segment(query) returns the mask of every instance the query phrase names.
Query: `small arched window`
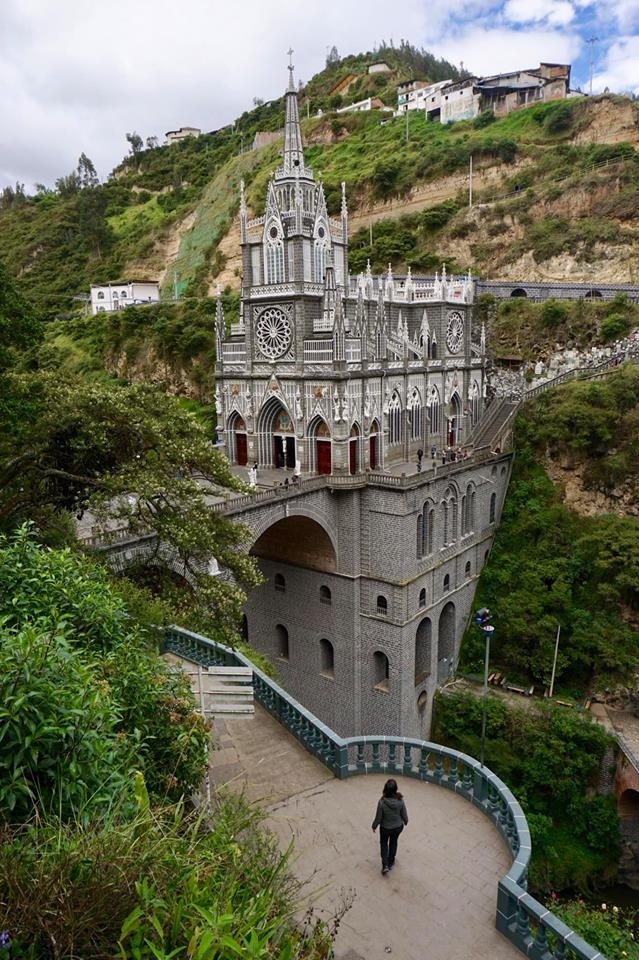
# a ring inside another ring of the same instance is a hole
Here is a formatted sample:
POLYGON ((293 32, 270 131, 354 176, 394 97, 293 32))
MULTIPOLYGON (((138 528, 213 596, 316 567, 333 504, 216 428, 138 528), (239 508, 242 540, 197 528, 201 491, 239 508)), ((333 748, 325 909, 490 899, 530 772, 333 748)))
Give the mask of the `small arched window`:
POLYGON ((491 493, 490 504, 489 523, 494 523, 496 516, 496 493, 491 493))
POLYGON ((422 608, 426 606, 426 590, 427 589, 423 588, 420 590, 419 597, 419 607, 422 608))
POLYGON ((106 297, 105 296, 104 291, 98 291, 97 295, 97 299, 102 300, 106 297))
POLYGON ((285 579, 283 575, 278 573, 279 574, 275 574, 274 581, 274 589, 279 592, 286 592, 286 584, 285 579))
POLYGON ((386 597, 378 594, 376 604, 377 613, 381 615, 386 616, 388 611, 388 605, 386 597))
POLYGON ((449 592, 450 588, 450 575, 446 574, 443 581, 443 592, 449 592))
POLYGON ((323 637, 320 641, 320 648, 321 674, 327 677, 334 678, 334 649, 332 643, 323 637))
POLYGON ((470 577, 471 573, 471 562, 467 561, 465 565, 465 575, 466 577, 470 577))
POLYGON ((287 629, 280 624, 276 626, 276 638, 277 658, 285 660, 289 660, 289 637, 287 629))
POLYGON ((387 656, 380 651, 374 652, 374 683, 375 689, 388 692, 389 688, 389 661, 387 656))
POLYGON ((319 593, 320 597, 320 601, 322 604, 331 605, 332 601, 331 591, 326 585, 321 585, 319 593))

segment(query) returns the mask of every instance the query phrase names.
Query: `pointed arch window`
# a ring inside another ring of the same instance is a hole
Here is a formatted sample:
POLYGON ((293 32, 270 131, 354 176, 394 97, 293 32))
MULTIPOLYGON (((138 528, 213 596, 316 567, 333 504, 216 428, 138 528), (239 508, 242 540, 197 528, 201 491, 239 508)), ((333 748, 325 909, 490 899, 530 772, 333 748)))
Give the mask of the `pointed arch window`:
POLYGON ((421 398, 418 390, 414 388, 408 402, 408 427, 410 434, 410 440, 414 441, 421 438, 422 431, 421 428, 421 398))
POLYGON ((389 441, 390 445, 401 443, 402 438, 401 421, 401 402, 398 393, 394 391, 391 398, 389 406, 389 441))
POLYGON ((432 435, 439 435, 441 428, 441 405, 439 392, 436 387, 433 387, 430 392, 428 400, 428 408, 430 424, 430 431, 432 435))
POLYGON ((429 556, 433 551, 433 536, 435 517, 434 504, 428 501, 424 503, 422 512, 418 515, 417 528, 417 554, 418 558, 429 556))
POLYGON ((267 284, 284 282, 284 251, 283 240, 279 229, 276 224, 272 224, 266 231, 265 246, 265 279, 267 284))
POLYGON ((315 232, 314 247, 314 274, 315 282, 321 283, 325 280, 328 244, 328 231, 326 226, 320 223, 317 227, 315 232))
POLYGON ((489 523, 494 523, 496 518, 496 492, 491 494, 490 502, 489 523))
POLYGON ((452 487, 448 487, 444 495, 444 499, 442 505, 443 531, 443 539, 445 547, 455 542, 457 538, 458 524, 458 503, 456 491, 452 487))

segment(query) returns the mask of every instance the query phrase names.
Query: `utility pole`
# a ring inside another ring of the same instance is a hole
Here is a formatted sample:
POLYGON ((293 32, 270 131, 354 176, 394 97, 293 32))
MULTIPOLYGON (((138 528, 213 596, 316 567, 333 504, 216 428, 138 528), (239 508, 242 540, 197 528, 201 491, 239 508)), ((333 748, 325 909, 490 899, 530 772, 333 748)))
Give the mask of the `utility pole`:
POLYGON ((554 655, 551 679, 549 693, 549 698, 551 698, 553 694, 554 685, 556 668, 558 653, 560 634, 560 630, 561 628, 559 623, 557 631, 554 655))
POLYGON ((594 44, 599 42, 599 38, 595 37, 591 37, 585 42, 590 46, 589 61, 589 95, 592 95, 593 69, 594 61, 594 44))
POLYGON ((473 198, 473 158, 471 154, 469 161, 469 208, 472 208, 473 198))
POLYGON ((407 101, 406 108, 406 124, 405 139, 406 143, 408 143, 409 137, 409 110, 408 103, 407 101))

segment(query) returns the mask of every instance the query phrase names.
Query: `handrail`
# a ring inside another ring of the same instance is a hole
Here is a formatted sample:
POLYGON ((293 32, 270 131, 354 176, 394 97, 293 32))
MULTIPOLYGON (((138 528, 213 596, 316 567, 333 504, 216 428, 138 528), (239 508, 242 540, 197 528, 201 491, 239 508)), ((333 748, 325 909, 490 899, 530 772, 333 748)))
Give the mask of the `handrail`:
POLYGON ((218 664, 249 666, 252 670, 255 699, 339 779, 361 774, 390 772, 426 781, 453 791, 470 802, 490 818, 510 849, 513 861, 508 873, 498 881, 496 927, 522 954, 535 960, 604 960, 604 956, 579 937, 565 924, 527 893, 527 875, 531 852, 531 838, 523 810, 506 784, 486 767, 470 756, 445 746, 417 739, 388 736, 370 736, 340 737, 261 671, 243 654, 200 635, 172 625, 165 630, 161 648, 203 665, 218 664))

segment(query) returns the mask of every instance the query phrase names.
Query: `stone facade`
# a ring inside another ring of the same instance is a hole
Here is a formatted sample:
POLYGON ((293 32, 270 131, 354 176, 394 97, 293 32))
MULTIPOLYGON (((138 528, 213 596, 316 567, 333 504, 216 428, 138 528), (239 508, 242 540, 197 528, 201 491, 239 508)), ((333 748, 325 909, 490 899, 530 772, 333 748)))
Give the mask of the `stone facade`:
POLYGON ((250 220, 241 190, 240 219, 243 268, 240 320, 227 334, 220 301, 217 316, 216 404, 219 428, 232 463, 279 470, 294 482, 278 492, 259 494, 227 509, 254 530, 253 554, 258 557, 267 582, 248 597, 245 626, 249 642, 274 659, 284 688, 341 735, 371 733, 428 736, 433 692, 452 672, 472 605, 476 581, 491 544, 509 478, 510 457, 468 449, 483 417, 486 391, 484 334, 472 324, 473 284, 471 277, 449 278, 445 271, 430 280, 373 276, 370 269, 356 278, 348 275, 348 214, 344 188, 339 218, 329 216, 322 187, 305 164, 293 75, 290 67, 283 158, 269 185, 264 216, 250 220))

